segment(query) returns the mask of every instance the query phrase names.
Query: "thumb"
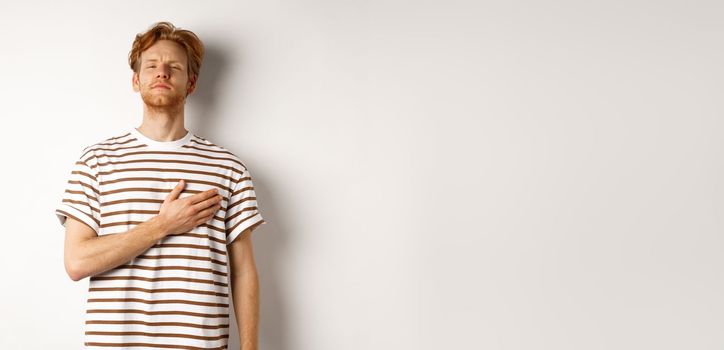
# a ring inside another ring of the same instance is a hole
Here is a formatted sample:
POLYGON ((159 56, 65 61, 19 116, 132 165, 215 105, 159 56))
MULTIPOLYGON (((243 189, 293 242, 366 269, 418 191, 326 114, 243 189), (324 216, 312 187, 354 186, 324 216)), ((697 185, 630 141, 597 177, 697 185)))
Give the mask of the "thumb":
POLYGON ((185 181, 181 179, 178 183, 167 196, 164 201, 164 203, 165 203, 169 202, 178 198, 181 192, 185 186, 185 181))

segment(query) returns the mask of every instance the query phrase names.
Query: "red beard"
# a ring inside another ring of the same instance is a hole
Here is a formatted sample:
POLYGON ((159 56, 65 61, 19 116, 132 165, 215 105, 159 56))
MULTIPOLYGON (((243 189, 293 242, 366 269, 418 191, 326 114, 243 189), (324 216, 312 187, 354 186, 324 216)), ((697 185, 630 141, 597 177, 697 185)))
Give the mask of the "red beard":
POLYGON ((141 95, 142 99, 147 106, 152 109, 171 110, 182 108, 185 103, 186 96, 178 93, 174 90, 153 91, 152 89, 141 90, 141 95))

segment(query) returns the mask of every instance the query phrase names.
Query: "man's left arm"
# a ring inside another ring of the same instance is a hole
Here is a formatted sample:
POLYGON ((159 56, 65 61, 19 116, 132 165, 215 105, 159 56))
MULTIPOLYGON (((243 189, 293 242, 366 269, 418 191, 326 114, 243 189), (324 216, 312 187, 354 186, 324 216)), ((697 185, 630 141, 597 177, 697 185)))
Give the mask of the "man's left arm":
POLYGON ((241 346, 241 350, 258 350, 259 299, 259 285, 258 276, 254 259, 252 242, 250 229, 246 229, 228 246, 230 273, 231 290, 234 308, 234 313, 237 321, 241 346))

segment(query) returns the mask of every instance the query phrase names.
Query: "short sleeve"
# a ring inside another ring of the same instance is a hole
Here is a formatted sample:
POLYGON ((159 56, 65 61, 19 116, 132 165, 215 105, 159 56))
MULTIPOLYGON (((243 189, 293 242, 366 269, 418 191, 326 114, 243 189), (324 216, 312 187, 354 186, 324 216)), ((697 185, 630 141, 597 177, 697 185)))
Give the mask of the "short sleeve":
POLYGON ((100 226, 100 218, 99 189, 96 172, 87 164, 88 160, 82 157, 74 164, 66 185, 61 201, 55 209, 55 213, 61 225, 65 226, 67 218, 70 217, 82 222, 90 227, 98 234, 100 226))
POLYGON ((226 209, 225 225, 226 231, 226 239, 227 245, 231 243, 244 231, 249 228, 253 229, 262 224, 266 223, 259 210, 250 172, 245 168, 240 178, 234 185, 228 201, 228 205, 226 209))

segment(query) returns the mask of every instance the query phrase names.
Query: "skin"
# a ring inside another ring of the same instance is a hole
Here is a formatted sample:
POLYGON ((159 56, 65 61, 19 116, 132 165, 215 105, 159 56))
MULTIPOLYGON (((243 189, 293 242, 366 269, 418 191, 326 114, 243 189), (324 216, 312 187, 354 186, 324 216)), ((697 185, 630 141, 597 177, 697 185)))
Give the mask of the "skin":
MULTIPOLYGON (((210 220, 220 207, 221 197, 215 189, 182 198, 178 197, 185 187, 183 179, 167 196, 161 206, 159 214, 125 232, 111 235, 97 236, 94 230, 82 222, 73 218, 67 218, 64 254, 65 268, 70 278, 75 281, 101 273, 126 263, 144 252, 160 240, 169 235, 187 232, 193 228, 210 220)), ((180 139, 187 134, 184 124, 184 108, 186 97, 195 90, 197 75, 189 76, 186 53, 178 43, 161 39, 141 54, 139 70, 132 75, 132 84, 134 91, 139 92, 144 104, 143 122, 137 129, 149 138, 159 141, 171 141, 180 139), (156 87, 160 83, 166 87, 156 87)), ((228 246, 230 277, 234 309, 243 350, 258 350, 259 291, 258 275, 254 259, 251 235, 252 229, 247 229, 228 246)))

